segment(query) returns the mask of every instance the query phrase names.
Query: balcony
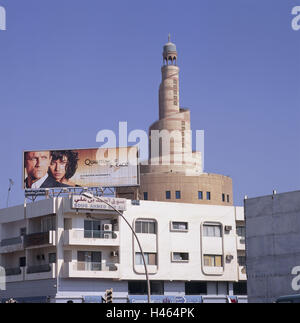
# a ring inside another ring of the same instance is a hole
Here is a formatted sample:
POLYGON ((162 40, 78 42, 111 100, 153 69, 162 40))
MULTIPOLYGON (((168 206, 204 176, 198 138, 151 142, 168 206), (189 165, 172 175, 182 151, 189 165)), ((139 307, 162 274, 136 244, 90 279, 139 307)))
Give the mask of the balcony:
POLYGON ((115 263, 106 263, 105 261, 101 263, 83 262, 68 262, 64 263, 64 278, 102 278, 115 279, 119 279, 119 264, 115 263))
POLYGON ((0 244, 0 253, 8 253, 24 250, 23 237, 21 236, 18 237, 6 239, 3 239, 0 244))
POLYGON ((25 268, 23 267, 17 267, 13 268, 9 268, 5 269, 6 279, 6 281, 7 283, 12 282, 16 282, 23 281, 25 278, 25 268))
POLYGON ((24 247, 27 248, 36 248, 50 246, 55 246, 56 244, 56 232, 54 231, 50 231, 46 232, 43 232, 25 235, 24 240, 24 247))
POLYGON ((48 279, 52 279, 56 277, 56 264, 54 263, 50 264, 46 264, 33 266, 28 266, 26 270, 25 277, 26 280, 33 280, 48 279))
POLYGON ((64 233, 64 246, 70 245, 93 246, 120 246, 119 232, 111 231, 98 231, 78 230, 65 230, 64 233))

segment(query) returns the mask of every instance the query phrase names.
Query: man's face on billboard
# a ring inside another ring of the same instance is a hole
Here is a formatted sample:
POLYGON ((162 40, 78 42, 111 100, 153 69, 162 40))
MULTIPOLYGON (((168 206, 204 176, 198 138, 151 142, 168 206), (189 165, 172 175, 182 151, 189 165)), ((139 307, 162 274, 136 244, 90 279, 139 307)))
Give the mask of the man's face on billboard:
POLYGON ((50 156, 50 152, 46 151, 47 152, 30 152, 26 154, 25 166, 26 168, 27 174, 30 178, 34 180, 38 180, 45 176, 47 174, 50 164, 51 161, 50 156))

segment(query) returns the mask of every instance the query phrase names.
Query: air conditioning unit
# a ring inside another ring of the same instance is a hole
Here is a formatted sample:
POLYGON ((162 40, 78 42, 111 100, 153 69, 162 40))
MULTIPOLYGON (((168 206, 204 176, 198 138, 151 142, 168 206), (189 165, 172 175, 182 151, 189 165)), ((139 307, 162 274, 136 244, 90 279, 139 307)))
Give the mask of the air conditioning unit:
POLYGON ((112 251, 111 254, 112 257, 118 257, 118 251, 112 251))
POLYGON ((112 228, 112 224, 104 224, 103 228, 105 232, 106 231, 107 232, 108 231, 112 232, 113 231, 112 228))
POLYGON ((110 233, 104 233, 104 239, 112 239, 112 234, 110 233))
POLYGON ((228 254, 227 256, 226 254, 226 261, 230 261, 234 258, 233 255, 228 254))
POLYGON ((232 226, 226 225, 225 227, 225 231, 229 232, 230 231, 232 230, 232 226))

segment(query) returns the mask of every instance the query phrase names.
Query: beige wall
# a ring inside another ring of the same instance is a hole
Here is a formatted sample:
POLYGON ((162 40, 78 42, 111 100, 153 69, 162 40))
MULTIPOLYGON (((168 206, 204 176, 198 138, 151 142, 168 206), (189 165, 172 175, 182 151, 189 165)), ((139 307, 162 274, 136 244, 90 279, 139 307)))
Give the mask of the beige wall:
POLYGON ((151 173, 147 174, 141 174, 141 184, 138 193, 133 194, 134 188, 120 188, 116 190, 119 197, 144 200, 144 192, 148 192, 148 200, 153 201, 186 203, 199 204, 233 206, 233 200, 232 179, 226 176, 215 174, 207 174, 205 173, 198 176, 187 176, 183 174, 178 174, 170 173, 166 174, 160 173, 151 173), (203 191, 203 200, 198 200, 198 191, 203 191), (176 199, 175 194, 176 191, 181 191, 181 199, 176 199), (166 191, 171 191, 171 200, 166 199, 166 191), (211 192, 211 200, 206 200, 206 192, 211 192), (225 202, 222 201, 222 194, 225 194, 225 202), (229 202, 227 202, 227 195, 229 195, 229 202))

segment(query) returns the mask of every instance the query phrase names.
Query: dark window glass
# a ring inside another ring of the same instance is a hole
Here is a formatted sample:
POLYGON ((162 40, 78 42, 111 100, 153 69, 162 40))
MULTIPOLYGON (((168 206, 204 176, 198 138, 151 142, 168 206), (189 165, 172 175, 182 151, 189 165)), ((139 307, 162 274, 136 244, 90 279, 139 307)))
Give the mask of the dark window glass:
POLYGON ((149 221, 144 220, 142 221, 136 221, 135 225, 135 229, 136 233, 154 234, 156 234, 156 222, 154 221, 149 220, 149 221))
POLYGON ((211 200, 211 193, 209 192, 206 193, 207 200, 211 200))
POLYGON ((202 191, 198 191, 198 198, 199 200, 203 200, 203 192, 202 191))
POLYGON ((148 200, 148 192, 144 192, 144 200, 148 200))
POLYGON ((176 191, 176 199, 181 199, 181 192, 180 191, 176 191))
POLYGON ((27 232, 26 228, 25 226, 25 228, 21 228, 20 231, 20 236, 22 236, 26 235, 26 230, 27 232))
MULTIPOLYGON (((128 283, 128 291, 129 295, 147 295, 147 282, 145 281, 131 281, 129 282, 128 283)), ((163 295, 164 293, 164 282, 162 281, 151 281, 150 284, 151 294, 154 295, 163 295)))
POLYGON ((171 192, 170 191, 166 191, 166 199, 171 199, 171 192))
POLYGON ((92 221, 84 221, 84 229, 87 230, 92 230, 92 221))
POLYGON ((222 194, 222 201, 225 202, 225 194, 222 194))
POLYGON ((185 285, 185 294, 188 295, 207 295, 207 283, 205 282, 186 282, 185 285))
POLYGON ((142 222, 142 233, 148 233, 148 222, 142 222))
POLYGON ((156 234, 156 223, 154 222, 150 222, 148 223, 149 225, 149 229, 148 233, 152 234, 156 234))
POLYGON ((230 201, 230 197, 231 196, 227 195, 227 200, 228 204, 230 201))
POLYGON ((138 221, 135 223, 135 229, 136 233, 142 233, 142 222, 138 221))
POLYGON ((20 267, 26 267, 26 257, 20 257, 19 259, 19 263, 20 267))
POLYGON ((233 283, 233 291, 234 295, 247 295, 247 283, 245 282, 235 282, 237 283, 233 283))
POLYGON ((56 253, 49 253, 49 264, 54 263, 56 263, 56 253))
POLYGON ((238 262, 239 266, 246 266, 246 257, 244 256, 238 256, 238 262))

